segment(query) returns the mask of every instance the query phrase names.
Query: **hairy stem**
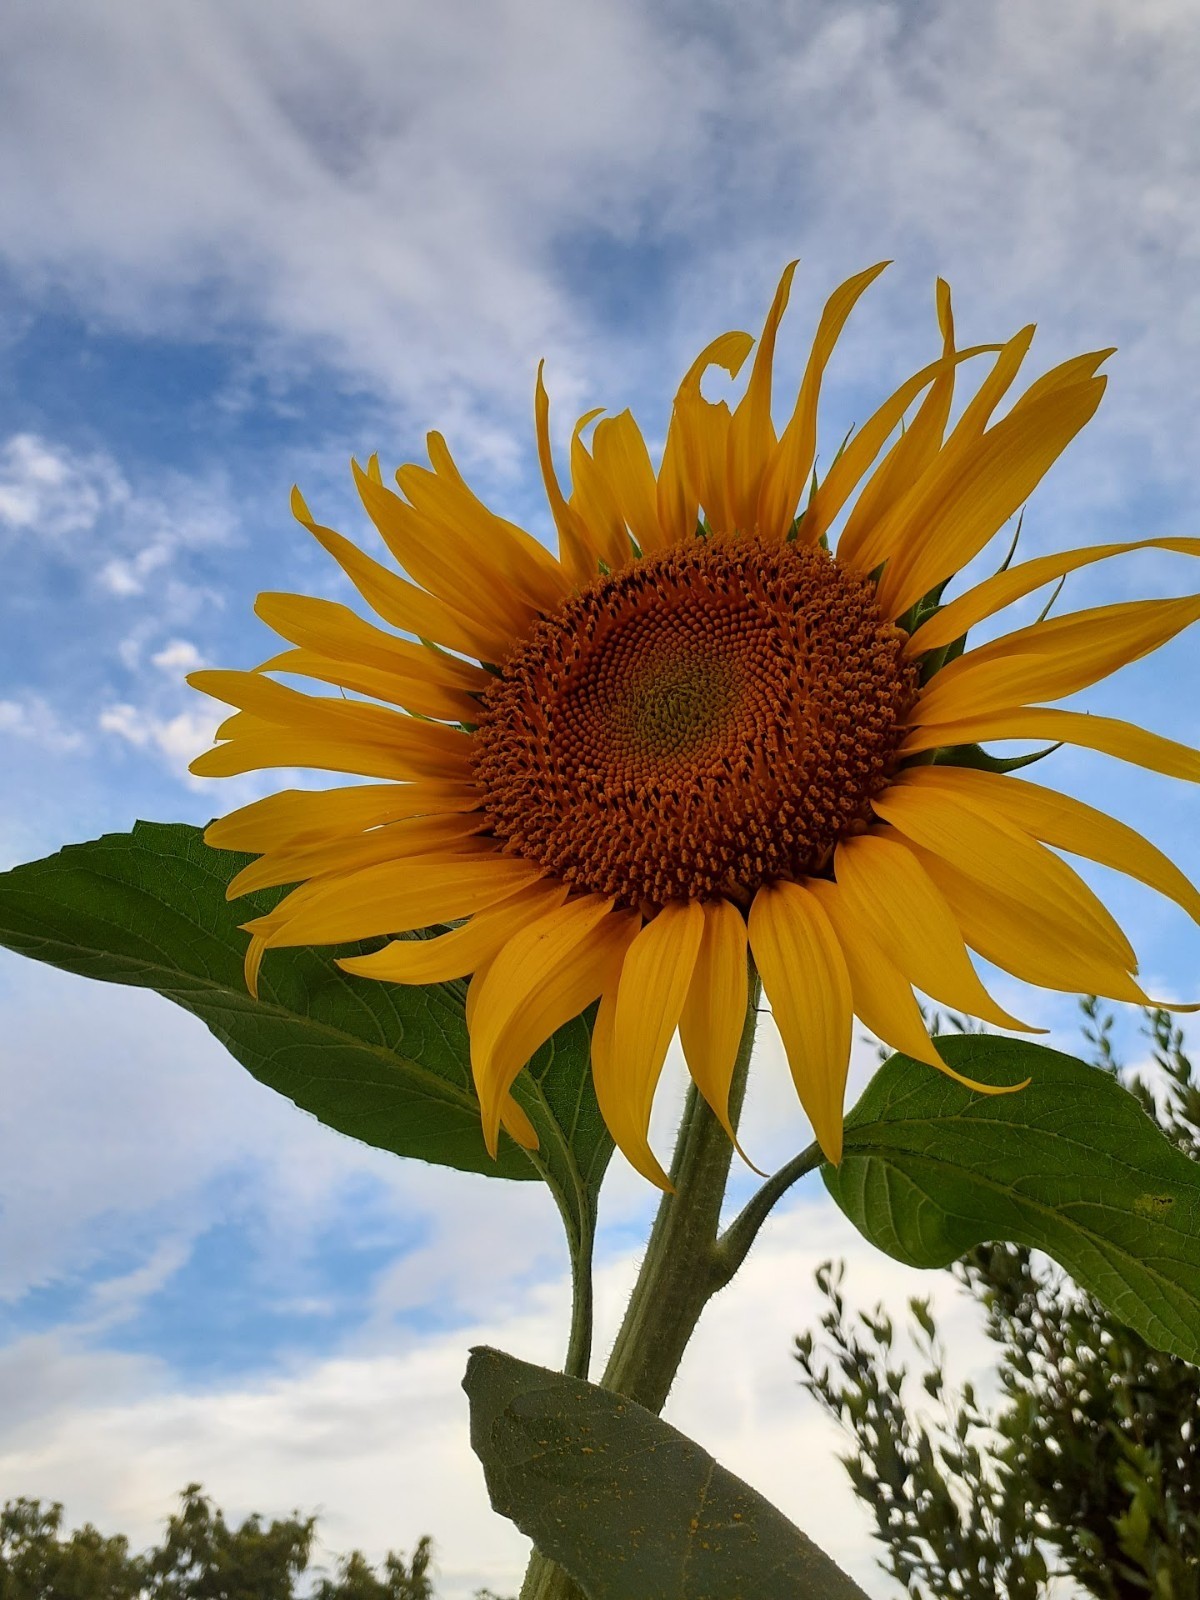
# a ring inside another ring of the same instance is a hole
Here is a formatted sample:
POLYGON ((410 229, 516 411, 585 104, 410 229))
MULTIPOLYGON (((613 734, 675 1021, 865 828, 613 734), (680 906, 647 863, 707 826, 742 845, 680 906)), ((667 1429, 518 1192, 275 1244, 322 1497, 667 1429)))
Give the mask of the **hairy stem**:
MULTIPOLYGON (((720 1123, 692 1084, 689 1090, 670 1174, 675 1191, 662 1197, 642 1265, 601 1383, 608 1389, 624 1394, 655 1413, 661 1411, 687 1345, 707 1301, 721 1284, 717 1270, 716 1240, 733 1147, 720 1123)), ((760 985, 755 973, 731 1086, 730 1113, 735 1125, 741 1109, 756 1027, 760 985)))
MULTIPOLYGON (((604 1386, 657 1413, 661 1411, 704 1306, 734 1277, 775 1204, 802 1177, 821 1164, 821 1149, 813 1143, 770 1177, 721 1235, 717 1235, 734 1146, 694 1085, 690 1085, 670 1171, 674 1194, 662 1195, 643 1261, 602 1380, 604 1386)), ((582 1591, 559 1566, 534 1550, 519 1600, 586 1600, 582 1591)), ((730 1117, 736 1127, 744 1099, 762 987, 754 970, 730 1094, 730 1117)), ((575 1321, 584 1315, 576 1305, 570 1349, 576 1347, 575 1321)), ((590 1298, 590 1269, 586 1287, 590 1298)))
POLYGON ((571 1251, 572 1289, 572 1306, 569 1338, 563 1370, 566 1375, 586 1380, 589 1374, 593 1332, 593 1263, 594 1225, 589 1213, 585 1228, 586 1237, 582 1238, 571 1251))
MULTIPOLYGON (((657 1414, 662 1409, 691 1336, 707 1301, 729 1281, 747 1251, 768 1209, 794 1178, 779 1184, 794 1162, 768 1182, 725 1236, 718 1241, 719 1222, 733 1151, 727 1134, 693 1085, 688 1094, 670 1173, 674 1191, 661 1199, 639 1274, 602 1379, 603 1387, 625 1395, 657 1414), (757 1203, 763 1214, 751 1225, 745 1220, 757 1203), (728 1236, 740 1227, 730 1248, 728 1236)), ((580 1589, 562 1570, 534 1550, 519 1600, 585 1600, 580 1589)), ((744 1097, 762 987, 752 969, 748 1005, 731 1085, 730 1116, 736 1127, 744 1097)), ((818 1151, 804 1171, 820 1159, 818 1151)), ((811 1150, 797 1160, 810 1159, 811 1150)))
POLYGON ((718 1288, 728 1282, 740 1267, 766 1219, 776 1203, 799 1179, 815 1169, 824 1159, 818 1143, 814 1142, 789 1161, 765 1182, 717 1241, 714 1251, 714 1267, 719 1279, 718 1288))

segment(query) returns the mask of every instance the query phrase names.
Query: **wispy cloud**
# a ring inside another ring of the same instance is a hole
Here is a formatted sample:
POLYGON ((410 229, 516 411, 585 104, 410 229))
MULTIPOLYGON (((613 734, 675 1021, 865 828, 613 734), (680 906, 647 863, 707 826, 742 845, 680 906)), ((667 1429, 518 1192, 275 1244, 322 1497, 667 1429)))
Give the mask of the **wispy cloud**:
POLYGON ((103 733, 115 736, 134 748, 153 750, 164 758, 172 772, 181 778, 186 777, 188 765, 198 753, 214 742, 215 730, 222 718, 218 713, 200 709, 187 709, 165 719, 144 708, 127 703, 118 703, 101 710, 97 725, 103 733))
POLYGON ((61 753, 75 753, 86 745, 86 736, 81 730, 65 726, 58 713, 39 695, 32 694, 22 698, 0 698, 0 737, 27 741, 48 750, 61 753))
POLYGON ((130 488, 113 459, 102 451, 78 454, 37 435, 23 432, 12 435, 0 447, 0 528, 11 536, 27 536, 59 542, 92 530, 102 516, 128 505, 130 488))
MULTIPOLYGON (((262 324, 262 354, 281 361, 320 354, 441 421, 490 394, 525 408, 533 355, 554 353, 563 392, 638 368, 721 313, 760 315, 765 290, 782 260, 802 250, 819 282, 883 254, 898 256, 905 297, 940 270, 971 284, 975 305, 1007 320, 1054 310, 1064 339, 1121 337, 1136 382, 1176 362, 1179 340, 1195 347, 1200 218, 1190 200, 1198 170, 1200 22, 1188 1, 1066 0, 1051 11, 1031 0, 966 9, 944 0, 917 7, 754 0, 732 12, 713 7, 549 5, 523 0, 449 17, 427 4, 398 9, 373 0, 348 19, 322 0, 233 11, 208 4, 139 5, 62 21, 53 5, 26 19, 8 55, 0 183, 3 252, 28 282, 63 282, 79 300, 134 327, 214 333, 247 316, 262 324)), ((908 342, 901 319, 871 331, 887 347, 908 342)))
POLYGON ((203 575, 212 554, 236 539, 240 523, 218 474, 199 480, 168 465, 129 473, 106 449, 81 449, 38 433, 16 432, 0 442, 0 546, 4 546, 10 581, 6 607, 12 618, 0 654, 9 681, 0 696, 0 733, 45 752, 69 757, 93 746, 98 732, 161 758, 170 772, 181 777, 189 760, 209 741, 218 718, 185 689, 183 677, 202 660, 202 650, 181 631, 197 625, 211 632, 222 616, 222 601, 203 575), (61 611, 64 586, 75 594, 69 628, 61 611), (47 620, 56 618, 54 650, 45 649, 47 620))
MULTIPOLYGON (((0 1477, 67 1502, 68 1514, 150 1541, 181 1485, 198 1477, 231 1515, 321 1507, 323 1540, 331 1551, 361 1545, 378 1559, 387 1540, 404 1546, 428 1530, 438 1539, 446 1600, 465 1600, 480 1584, 514 1590, 524 1565, 525 1543, 488 1506, 481 1470, 469 1451, 460 1383, 468 1344, 489 1343, 551 1366, 559 1359, 566 1280, 556 1275, 525 1293, 521 1304, 483 1308, 467 1328, 408 1336, 387 1351, 349 1352, 303 1363, 266 1381, 220 1383, 196 1392, 164 1384, 161 1365, 85 1348, 63 1334, 22 1341, 0 1352, 0 1381, 36 1402, 0 1420, 0 1477)), ((976 1316, 944 1275, 919 1275, 875 1256, 865 1267, 865 1247, 828 1204, 796 1206, 772 1224, 732 1294, 718 1298, 706 1313, 668 1406, 667 1417, 772 1498, 861 1580, 879 1589, 864 1516, 832 1458, 845 1442, 801 1392, 789 1351, 792 1337, 817 1317, 812 1270, 827 1255, 848 1254, 863 1267, 850 1292, 899 1306, 909 1293, 931 1294, 954 1355, 954 1378, 982 1376, 987 1353, 976 1316)), ((598 1282, 603 1350, 637 1268, 636 1254, 627 1251, 604 1267, 598 1282)))

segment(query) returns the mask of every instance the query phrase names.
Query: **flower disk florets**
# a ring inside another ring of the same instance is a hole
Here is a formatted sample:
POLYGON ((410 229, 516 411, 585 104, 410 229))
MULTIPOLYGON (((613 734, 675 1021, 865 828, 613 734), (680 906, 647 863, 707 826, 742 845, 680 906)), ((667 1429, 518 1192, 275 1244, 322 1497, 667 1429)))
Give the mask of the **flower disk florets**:
POLYGON ((904 634, 882 617, 871 582, 844 569, 823 550, 736 536, 706 538, 639 561, 588 586, 535 626, 487 691, 476 739, 475 773, 494 832, 508 851, 537 862, 564 881, 635 907, 722 894, 746 901, 763 882, 820 872, 837 840, 866 823, 871 797, 883 787, 917 683, 902 657, 904 634))

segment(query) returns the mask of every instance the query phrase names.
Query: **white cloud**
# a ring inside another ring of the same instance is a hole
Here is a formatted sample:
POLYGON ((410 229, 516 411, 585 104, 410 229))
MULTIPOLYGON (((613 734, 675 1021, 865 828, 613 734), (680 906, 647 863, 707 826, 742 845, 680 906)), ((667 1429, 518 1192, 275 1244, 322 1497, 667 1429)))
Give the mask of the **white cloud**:
POLYGON ((1173 422, 1173 441, 1143 422, 1138 436, 1163 470, 1185 459, 1169 375, 1186 376, 1197 339, 1195 271, 1200 21, 1186 0, 1131 7, 1114 0, 920 7, 754 0, 736 10, 515 0, 452 17, 431 5, 361 4, 351 21, 327 0, 240 8, 144 3, 82 15, 51 3, 26 20, 9 54, 0 163, 3 250, 30 283, 63 282, 80 301, 136 326, 218 333, 229 318, 260 318, 267 366, 323 355, 420 409, 423 421, 481 423, 480 449, 494 467, 511 460, 511 416, 488 416, 487 396, 502 396, 525 418, 534 356, 550 352, 557 394, 622 401, 648 381, 665 400, 683 355, 718 316, 759 316, 778 265, 800 251, 813 289, 883 254, 900 261, 887 311, 864 311, 857 366, 908 364, 918 325, 912 306, 939 269, 956 279, 969 324, 1043 317, 1050 342, 1120 340, 1125 395, 1173 422), (603 326, 611 294, 647 308, 615 330, 603 326), (668 271, 659 301, 646 276, 668 271))
POLYGON ((155 1247, 148 1259, 132 1270, 97 1282, 90 1286, 83 1311, 71 1326, 73 1334, 94 1338, 136 1318, 148 1299, 165 1287, 187 1262, 191 1251, 191 1239, 167 1238, 155 1247))
MULTIPOLYGON (((182 1484, 198 1477, 230 1514, 321 1508, 323 1543, 334 1552, 357 1544, 377 1558, 388 1544, 410 1545, 422 1531, 437 1537, 446 1600, 465 1600, 479 1584, 515 1591, 524 1562, 524 1541, 489 1509, 478 1464, 468 1448, 466 1406, 459 1387, 469 1344, 489 1343, 552 1367, 559 1360, 567 1290, 565 1279, 553 1278, 449 1333, 394 1338, 392 1351, 332 1355, 255 1384, 225 1383, 192 1392, 173 1386, 159 1363, 88 1351, 63 1335, 24 1340, 0 1354, 2 1382, 28 1402, 0 1421, 0 1476, 26 1493, 63 1498, 69 1515, 149 1542, 182 1484)), ((829 1202, 793 1207, 771 1223, 737 1281, 705 1313, 666 1412, 671 1420, 772 1499, 874 1593, 887 1592, 876 1571, 866 1521, 833 1457, 845 1442, 800 1390, 790 1340, 818 1316, 812 1269, 829 1254, 851 1257, 849 1298, 900 1306, 908 1293, 931 1294, 954 1355, 954 1377, 986 1374, 986 1348, 973 1313, 944 1274, 916 1274, 869 1252, 829 1202)), ((601 1271, 597 1289, 607 1342, 637 1265, 627 1254, 601 1271)), ((511 1189, 505 1185, 488 1207, 503 1219, 511 1189)))
POLYGON ((0 447, 0 527, 11 534, 59 541, 90 531, 103 516, 128 505, 131 489, 113 459, 103 452, 78 454, 30 432, 12 434, 0 447))
POLYGON ((181 678, 186 674, 203 667, 204 659, 194 643, 185 639, 172 639, 151 657, 152 664, 171 678, 181 678))
MULTIPOLYGON (((331 1132, 289 1102, 258 1084, 193 1019, 152 993, 88 983, 0 951, 0 1004, 7 1021, 0 1051, 6 1085, 5 1116, 0 1122, 0 1299, 12 1301, 46 1283, 76 1279, 116 1242, 141 1237, 161 1218, 168 1252, 214 1221, 210 1186, 249 1173, 272 1255, 286 1263, 329 1223, 345 1186, 360 1179, 385 1192, 394 1214, 424 1225, 425 1243, 408 1257, 412 1272, 407 1288, 385 1277, 378 1293, 379 1313, 429 1303, 449 1315, 478 1316, 486 1305, 519 1306, 527 1278, 561 1250, 552 1204, 540 1184, 506 1185, 508 1222, 522 1247, 505 1257, 501 1226, 478 1222, 486 1180, 406 1162, 331 1132), (449 1243, 458 1237, 471 1256, 456 1274, 439 1263, 458 1259, 449 1243), (18 1070, 36 1059, 38 1072, 18 1070)), ((126 1300, 149 1263, 143 1261, 128 1282, 123 1273, 105 1293, 126 1300)))
POLYGON ((153 578, 158 622, 187 621, 201 604, 214 604, 218 598, 163 572, 180 555, 228 542, 237 523, 222 481, 198 481, 170 469, 156 473, 153 482, 133 485, 114 457, 105 451, 80 451, 30 432, 19 432, 0 443, 0 535, 28 547, 32 540, 48 546, 56 559, 76 566, 107 595, 124 599, 142 595, 153 578))
MULTIPOLYGON (((532 341, 558 340, 570 326, 564 299, 540 258, 563 227, 609 219, 630 225, 643 198, 641 176, 665 162, 660 188, 701 115, 693 84, 661 70, 655 31, 634 5, 548 7, 522 0, 452 18, 427 5, 399 9, 376 2, 346 17, 312 0, 300 6, 269 5, 253 13, 148 4, 61 26, 55 7, 25 26, 6 95, 8 134, 26 147, 21 163, 0 161, 0 178, 17 186, 4 209, 9 259, 36 277, 51 274, 131 322, 195 326, 198 315, 257 314, 282 335, 322 345, 336 358, 403 388, 441 372, 439 405, 479 379, 528 393, 532 341)), ((683 44, 674 64, 686 67, 691 51, 683 44)))
POLYGON ((86 741, 82 733, 66 726, 52 706, 42 696, 31 694, 21 698, 0 698, 0 736, 26 740, 47 750, 60 753, 71 753, 84 749, 86 741))
POLYGON ((101 710, 98 720, 100 730, 115 736, 137 749, 151 750, 162 757, 171 771, 180 779, 188 778, 187 769, 190 762, 214 742, 215 731, 223 717, 219 712, 202 709, 185 710, 170 716, 159 716, 149 709, 126 703, 117 703, 101 710))
POLYGON ((170 549, 164 544, 154 544, 145 547, 129 558, 113 558, 100 568, 98 576, 100 584, 116 597, 124 598, 144 594, 146 581, 170 559, 170 549))

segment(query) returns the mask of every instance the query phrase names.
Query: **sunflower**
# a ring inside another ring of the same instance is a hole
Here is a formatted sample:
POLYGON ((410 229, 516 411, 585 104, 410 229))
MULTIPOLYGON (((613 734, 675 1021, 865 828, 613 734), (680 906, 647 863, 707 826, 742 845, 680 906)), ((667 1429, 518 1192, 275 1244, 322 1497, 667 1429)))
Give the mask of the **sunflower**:
POLYGON ((945 604, 946 581, 984 550, 1099 406, 1106 351, 1082 355, 1049 370, 997 416, 1030 347, 1031 326, 1003 344, 957 349, 948 286, 936 286, 942 354, 897 389, 814 478, 818 396, 825 367, 853 306, 886 262, 847 281, 825 304, 792 414, 778 434, 772 420, 772 361, 795 264, 784 272, 737 406, 706 399, 701 379, 714 366, 736 378, 755 344, 747 333, 727 332, 703 350, 679 385, 657 473, 632 414, 583 416, 571 436, 569 494, 556 476, 541 369, 534 400, 538 456, 558 539, 558 556, 471 493, 440 434, 428 435, 429 466, 403 465, 386 487, 376 458, 353 470, 358 492, 394 566, 314 521, 297 490, 292 509, 386 626, 330 600, 266 592, 255 610, 290 646, 252 671, 199 671, 189 682, 235 709, 192 772, 213 777, 297 765, 374 780, 349 787, 275 793, 211 825, 208 843, 259 857, 231 881, 229 895, 293 884, 272 912, 247 922, 250 988, 267 950, 390 937, 380 949, 339 961, 350 974, 391 983, 426 984, 466 977, 473 1074, 492 1153, 502 1127, 528 1147, 537 1137, 511 1091, 521 1068, 558 1027, 599 1001, 590 1047, 598 1104, 617 1144, 640 1173, 668 1184, 646 1136, 656 1083, 677 1029, 692 1079, 732 1136, 728 1097, 754 962, 778 1025, 799 1097, 827 1158, 838 1161, 853 1016, 893 1048, 947 1073, 913 991, 1006 1029, 1026 1028, 985 991, 968 951, 1039 987, 1147 1004, 1129 939, 1059 850, 1126 872, 1200 917, 1200 895, 1157 847, 1097 809, 1016 776, 981 743, 1012 739, 1075 744, 1182 779, 1200 780, 1198 753, 1125 722, 1049 706, 1163 644, 1200 616, 1196 597, 1110 604, 1024 625, 967 651, 967 632, 1034 591, 1092 563, 1148 547, 1200 556, 1200 539, 1145 539, 1048 555, 1003 568, 945 604), (951 426, 957 368, 984 358, 987 374, 951 426), (269 673, 334 685, 339 695, 300 693, 269 673))

